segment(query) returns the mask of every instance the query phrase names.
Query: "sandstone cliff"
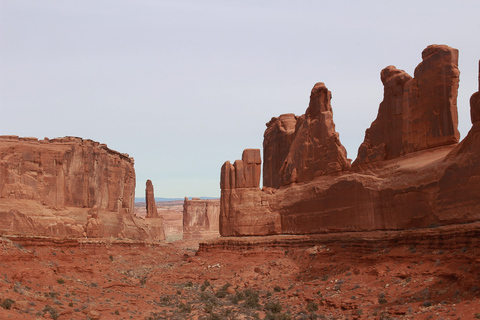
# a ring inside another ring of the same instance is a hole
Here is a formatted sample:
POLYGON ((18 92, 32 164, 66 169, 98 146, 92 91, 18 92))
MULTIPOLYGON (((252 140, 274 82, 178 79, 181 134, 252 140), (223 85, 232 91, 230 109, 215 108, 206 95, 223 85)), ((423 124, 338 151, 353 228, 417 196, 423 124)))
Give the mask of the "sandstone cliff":
POLYGON ((391 159, 413 152, 443 145, 454 144, 459 141, 457 106, 456 102, 459 82, 458 57, 458 50, 442 45, 431 45, 422 52, 422 61, 415 70, 414 79, 404 71, 397 69, 393 66, 389 66, 382 70, 381 79, 384 86, 384 99, 380 105, 377 118, 366 132, 364 141, 359 148, 358 156, 353 165, 367 162, 391 159))
MULTIPOLYGON (((231 184, 221 184, 220 232, 224 236, 283 234, 303 234, 388 229, 394 230, 470 222, 480 219, 480 179, 480 121, 479 92, 473 95, 471 101, 473 127, 465 139, 458 145, 456 97, 458 86, 457 49, 433 45, 425 49, 422 55, 423 60, 416 69, 414 78, 390 65, 381 72, 381 79, 385 86, 384 100, 380 105, 379 114, 367 133, 354 166, 350 167, 334 129, 329 102, 330 94, 322 84, 312 91, 311 103, 304 116, 285 115, 271 120, 264 135, 265 177, 263 191, 257 186, 249 188, 233 188, 231 184), (306 124, 308 118, 315 119, 314 125, 306 124), (322 106, 318 109, 312 109, 312 105, 322 106), (320 110, 321 116, 313 110, 320 110)), ((222 168, 221 179, 225 182, 236 169, 227 162, 222 168)))
POLYGON ((150 229, 141 220, 133 218, 135 175, 133 158, 109 149, 106 145, 90 140, 72 137, 39 140, 35 138, 23 138, 15 136, 1 136, 0 141, 0 209, 1 233, 12 234, 58 235, 78 237, 86 236, 127 237, 138 239, 156 238, 156 231, 150 229), (95 212, 89 210, 95 207, 95 212))
POLYGON ((350 162, 346 156, 346 149, 341 145, 333 120, 333 111, 330 103, 331 93, 323 83, 318 83, 312 88, 309 105, 304 116, 296 117, 291 114, 282 115, 278 118, 273 118, 268 124, 264 136, 264 179, 263 186, 268 187, 276 187, 296 182, 309 181, 319 176, 350 169, 350 162))
POLYGON ((196 198, 191 199, 185 198, 183 208, 183 239, 202 239, 215 238, 219 236, 219 226, 220 204, 219 200, 203 200, 196 198))

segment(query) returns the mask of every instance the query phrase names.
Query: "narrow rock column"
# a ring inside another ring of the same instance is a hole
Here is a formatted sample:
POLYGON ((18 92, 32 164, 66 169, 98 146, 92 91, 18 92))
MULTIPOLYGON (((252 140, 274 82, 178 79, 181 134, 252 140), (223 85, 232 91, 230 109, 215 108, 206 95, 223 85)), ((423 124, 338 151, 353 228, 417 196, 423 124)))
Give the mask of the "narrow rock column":
POLYGON ((146 217, 149 218, 158 218, 159 216, 155 202, 154 191, 153 185, 151 180, 147 180, 146 185, 146 197, 145 195, 146 201, 146 217))

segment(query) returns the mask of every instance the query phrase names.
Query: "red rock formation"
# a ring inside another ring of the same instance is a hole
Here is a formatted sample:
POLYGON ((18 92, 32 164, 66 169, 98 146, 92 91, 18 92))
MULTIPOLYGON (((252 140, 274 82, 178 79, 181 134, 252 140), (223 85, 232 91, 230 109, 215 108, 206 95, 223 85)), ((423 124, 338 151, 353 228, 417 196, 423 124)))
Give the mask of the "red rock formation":
POLYGON ((1 136, 0 141, 0 222, 0 232, 7 234, 23 234, 77 237, 87 236, 94 237, 127 237, 135 239, 159 239, 158 227, 148 225, 141 220, 133 218, 135 180, 134 161, 126 154, 119 153, 108 148, 105 144, 73 137, 39 140, 35 138, 22 138, 15 136, 1 136), (95 207, 95 214, 88 210, 95 207))
POLYGON ((100 210, 104 209, 110 211, 132 213, 133 209, 135 181, 134 160, 127 155, 116 152, 97 142, 71 137, 39 141, 35 138, 21 138, 14 136, 1 136, 0 141, 0 198, 37 200, 46 205, 58 208, 69 206, 78 207, 92 207, 96 204, 100 210))
POLYGON ((221 190, 220 213, 220 224, 219 228, 221 236, 233 235, 252 234, 277 234, 280 230, 280 220, 278 215, 271 215, 264 194, 259 188, 261 159, 260 158, 260 149, 247 149, 243 151, 242 160, 236 160, 233 166, 228 160, 222 165, 220 182, 221 190))
MULTIPOLYGON (((423 61, 417 68, 413 80, 405 72, 389 66, 382 71, 382 80, 385 85, 385 96, 380 108, 378 117, 367 132, 365 141, 360 148, 357 164, 349 170, 340 145, 333 130, 325 130, 332 117, 324 117, 326 124, 321 125, 311 103, 306 115, 297 119, 294 139, 280 171, 283 180, 279 180, 271 168, 278 168, 274 150, 279 152, 279 162, 283 159, 288 141, 288 134, 279 133, 281 124, 276 118, 271 121, 265 135, 265 139, 279 139, 265 142, 269 170, 267 183, 263 191, 256 188, 231 188, 235 169, 228 161, 222 169, 222 188, 220 229, 223 236, 239 235, 300 234, 388 229, 394 230, 470 222, 480 219, 480 154, 480 120, 479 92, 471 97, 472 118, 473 126, 466 138, 459 144, 454 143, 458 140, 456 113, 456 95, 458 83, 457 50, 443 46, 429 46, 423 53, 423 61), (313 150, 324 150, 325 158, 316 163, 313 150), (325 131, 332 134, 323 140, 325 131), (280 184, 280 189, 271 188, 280 184), (295 181, 303 183, 286 184, 295 181)), ((329 93, 321 84, 315 91, 326 115, 331 115, 327 106, 329 93)))
POLYGON ((459 81, 458 58, 458 50, 442 45, 431 45, 422 52, 422 61, 415 70, 415 76, 413 80, 405 71, 397 69, 393 66, 389 66, 381 71, 381 79, 384 86, 384 99, 380 105, 377 118, 366 132, 364 141, 359 148, 358 156, 353 165, 369 162, 392 159, 409 153, 443 145, 457 143, 459 140, 457 108, 456 101, 459 81))
POLYGON ((445 161, 448 165, 438 183, 438 192, 435 199, 439 208, 438 217, 442 223, 461 223, 467 221, 471 221, 479 218, 480 206, 479 196, 480 184, 480 76, 480 61, 479 63, 479 91, 473 94, 470 100, 472 127, 465 138, 447 155, 445 161))
POLYGON ((98 238, 103 237, 104 233, 105 234, 104 230, 104 226, 99 216, 97 207, 96 204, 93 208, 88 211, 87 223, 83 226, 85 231, 83 235, 89 238, 98 238))
POLYGON ((196 198, 190 200, 186 197, 184 201, 183 210, 183 239, 205 239, 218 237, 220 235, 219 230, 220 200, 203 200, 196 198))
POLYGON ((288 154, 295 135, 295 130, 298 117, 293 114, 282 114, 278 118, 274 117, 266 124, 267 128, 264 135, 263 151, 264 155, 263 178, 263 186, 268 187, 279 188, 282 180, 281 171, 283 165, 288 154))
POLYGON ((147 180, 146 185, 146 189, 145 194, 146 192, 145 200, 146 198, 146 218, 158 218, 159 216, 157 211, 156 202, 155 204, 154 190, 153 185, 151 180, 147 180))
MULTIPOLYGON (((333 112, 330 104, 331 94, 323 83, 318 83, 312 88, 310 99, 310 103, 304 116, 300 117, 296 123, 295 136, 280 172, 282 185, 298 182, 309 181, 316 177, 349 169, 350 163, 346 156, 346 150, 340 143, 338 134, 335 130, 335 126, 333 120, 333 112)), ((269 156, 270 160, 274 156, 269 156)), ((272 166, 268 163, 267 167, 272 166)))

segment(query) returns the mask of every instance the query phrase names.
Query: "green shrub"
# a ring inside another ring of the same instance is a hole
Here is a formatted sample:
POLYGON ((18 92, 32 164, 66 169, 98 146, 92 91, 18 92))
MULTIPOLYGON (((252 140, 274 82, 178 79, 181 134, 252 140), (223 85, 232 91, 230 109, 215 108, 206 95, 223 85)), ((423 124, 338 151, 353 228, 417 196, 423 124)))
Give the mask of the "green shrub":
POLYGON ((58 284, 64 284, 65 282, 65 280, 61 278, 58 278, 57 281, 58 284))
POLYGON ((274 287, 274 291, 277 292, 281 292, 282 291, 281 287, 277 285, 277 286, 274 287))

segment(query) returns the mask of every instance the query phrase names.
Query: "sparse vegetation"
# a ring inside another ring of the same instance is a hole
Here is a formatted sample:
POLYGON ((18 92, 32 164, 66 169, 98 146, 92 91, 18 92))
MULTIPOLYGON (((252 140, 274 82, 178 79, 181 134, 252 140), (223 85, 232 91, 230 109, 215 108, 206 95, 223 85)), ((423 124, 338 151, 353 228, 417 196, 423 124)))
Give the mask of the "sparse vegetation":
POLYGON ((307 303, 306 310, 310 312, 314 312, 318 311, 319 308, 317 303, 313 302, 315 301, 311 301, 307 303))
POLYGON ((46 305, 43 309, 42 311, 45 313, 49 313, 51 318, 55 320, 58 319, 59 315, 58 310, 54 308, 49 305, 46 305))
POLYGON ((14 300, 8 298, 4 300, 3 300, 0 305, 3 308, 9 310, 7 309, 11 309, 11 308, 14 303, 14 300))

